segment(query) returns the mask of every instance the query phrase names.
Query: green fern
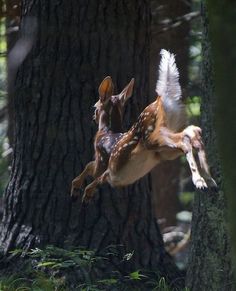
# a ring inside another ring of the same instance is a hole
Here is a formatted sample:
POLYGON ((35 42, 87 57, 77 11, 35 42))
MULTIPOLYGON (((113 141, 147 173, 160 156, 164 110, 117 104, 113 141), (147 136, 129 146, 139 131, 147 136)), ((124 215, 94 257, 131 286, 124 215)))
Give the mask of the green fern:
MULTIPOLYGON (((147 290, 170 291, 174 291, 167 283, 165 279, 156 272, 150 272, 146 270, 135 270, 127 274, 122 274, 121 271, 114 269, 101 277, 97 275, 97 270, 107 264, 112 256, 117 259, 115 245, 108 249, 104 257, 97 256, 93 250, 88 250, 84 248, 75 248, 63 249, 50 245, 43 249, 35 248, 27 252, 17 249, 10 253, 14 256, 20 256, 24 255, 24 261, 28 259, 28 267, 24 266, 24 271, 22 271, 20 276, 9 276, 9 278, 0 278, 0 291, 11 291, 15 290, 24 291, 30 290, 35 291, 68 291, 72 290, 89 291, 109 290, 114 291, 125 290, 129 291, 133 290, 138 291, 147 290), (76 283, 74 279, 70 279, 76 277, 76 283), (77 277, 78 273, 82 276, 77 277)), ((122 257, 120 262, 124 263, 128 260, 132 260, 133 253, 131 252, 122 257)), ((182 290, 187 291, 187 289, 182 290)))

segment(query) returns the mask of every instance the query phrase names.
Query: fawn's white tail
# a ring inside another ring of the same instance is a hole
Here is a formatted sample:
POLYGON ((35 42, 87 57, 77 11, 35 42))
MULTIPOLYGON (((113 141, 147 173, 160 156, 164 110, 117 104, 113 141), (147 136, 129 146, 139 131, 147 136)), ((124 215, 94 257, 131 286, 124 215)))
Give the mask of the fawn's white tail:
POLYGON ((159 78, 156 85, 156 90, 157 94, 161 97, 163 102, 163 106, 167 116, 168 123, 168 127, 173 130, 178 130, 185 125, 186 114, 185 113, 185 107, 181 100, 182 96, 181 88, 179 82, 179 72, 175 60, 175 56, 166 50, 162 49, 160 53, 161 57, 159 68, 159 78))

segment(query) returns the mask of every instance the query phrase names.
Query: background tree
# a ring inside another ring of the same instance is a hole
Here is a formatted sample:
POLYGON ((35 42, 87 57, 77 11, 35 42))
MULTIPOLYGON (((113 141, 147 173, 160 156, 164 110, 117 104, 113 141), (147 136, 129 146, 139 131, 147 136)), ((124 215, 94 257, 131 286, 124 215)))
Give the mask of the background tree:
MULTIPOLYGON (((144 268, 157 271, 171 280, 179 275, 164 248, 161 236, 151 208, 150 182, 147 177, 134 185, 122 190, 111 190, 108 186, 100 189, 92 203, 86 207, 81 207, 80 201, 72 203, 69 193, 72 179, 78 174, 93 155, 93 138, 96 128, 92 124, 93 105, 97 99, 97 87, 104 76, 111 75, 119 91, 133 75, 136 80, 135 94, 128 106, 127 119, 132 123, 141 109, 148 103, 149 79, 150 11, 150 3, 146 1, 131 1, 124 3, 116 0, 87 2, 75 0, 51 1, 42 0, 35 2, 25 0, 22 4, 21 39, 26 40, 37 22, 37 32, 34 36, 33 47, 19 68, 16 76, 14 105, 15 109, 15 137, 12 170, 10 180, 5 195, 5 202, 0 241, 4 253, 15 248, 28 249, 32 247, 53 244, 61 246, 72 244, 94 249, 101 253, 107 246, 116 245, 120 260, 126 252, 135 252, 132 258, 122 270, 133 270, 144 268)), ((27 41, 23 49, 27 53, 27 41)))
POLYGON ((214 63, 214 69, 216 101, 216 114, 215 118, 218 140, 219 152, 222 164, 224 184, 228 202, 231 234, 232 234, 234 261, 236 257, 236 227, 235 214, 236 204, 235 191, 236 187, 235 183, 236 179, 235 164, 235 156, 234 152, 236 147, 236 142, 235 138, 236 134, 236 123, 235 119, 236 109, 236 102, 235 97, 236 87, 235 83, 236 69, 236 41, 234 37, 236 31, 235 20, 236 6, 235 2, 229 1, 225 1, 224 4, 219 1, 214 1, 208 0, 209 18, 209 35, 212 45, 212 52, 214 63))
POLYGON ((202 86, 202 96, 201 117, 203 133, 213 177, 216 178, 220 190, 216 193, 209 192, 207 193, 196 193, 193 209, 192 236, 192 245, 188 272, 187 277, 187 286, 192 290, 218 290, 231 290, 232 284, 232 271, 229 240, 227 229, 227 209, 224 191, 222 189, 223 183, 217 146, 216 145, 217 137, 213 121, 215 117, 215 108, 216 100, 214 92, 214 88, 212 64, 212 55, 211 46, 209 40, 209 25, 204 3, 203 8, 203 45, 202 86))
MULTIPOLYGON (((185 22, 183 20, 184 17, 191 12, 191 1, 162 1, 152 1, 152 39, 150 53, 150 96, 154 95, 157 77, 157 65, 160 61, 158 52, 163 48, 167 49, 176 54, 176 59, 180 74, 180 81, 185 94, 188 82, 189 39, 190 25, 189 21, 185 22), (179 18, 183 19, 176 26, 176 19, 179 18)), ((160 219, 165 219, 165 226, 176 225, 176 215, 180 210, 181 208, 178 196, 180 179, 181 165, 180 160, 178 159, 174 161, 166 161, 156 167, 152 172, 153 204, 155 215, 160 219)))
MULTIPOLYGON (((9 0, 7 1, 6 2, 6 23, 7 35, 6 33, 7 41, 7 50, 9 53, 13 49, 16 44, 19 37, 18 32, 19 32, 20 10, 20 0, 9 0)), ((13 102, 14 94, 14 90, 15 70, 18 68, 12 68, 11 64, 9 63, 7 67, 10 70, 7 75, 8 75, 7 97, 8 125, 8 130, 7 134, 10 146, 12 145, 14 138, 14 123, 13 125, 14 119, 14 100, 13 102)), ((11 58, 6 59, 11 61, 11 58)))

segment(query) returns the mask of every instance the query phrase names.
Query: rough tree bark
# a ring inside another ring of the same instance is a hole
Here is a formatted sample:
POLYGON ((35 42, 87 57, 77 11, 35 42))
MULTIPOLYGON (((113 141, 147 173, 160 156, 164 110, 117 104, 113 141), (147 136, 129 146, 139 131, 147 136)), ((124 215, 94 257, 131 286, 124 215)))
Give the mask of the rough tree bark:
POLYGON ((17 247, 24 248, 48 244, 65 245, 65 243, 85 246, 101 252, 110 245, 116 245, 121 258, 127 252, 134 252, 133 258, 123 270, 136 270, 142 268, 158 271, 170 280, 175 279, 178 275, 172 262, 164 250, 162 239, 152 211, 150 195, 150 183, 147 177, 134 185, 122 190, 111 190, 108 186, 99 189, 93 201, 86 207, 81 207, 80 201, 72 203, 70 196, 71 181, 93 157, 93 138, 96 127, 92 125, 93 104, 97 101, 97 87, 104 76, 111 75, 119 90, 134 76, 136 80, 136 88, 134 96, 128 106, 127 117, 131 123, 137 115, 138 111, 147 104, 149 68, 149 27, 150 19, 149 2, 140 0, 124 2, 116 0, 109 1, 57 0, 50 1, 46 0, 28 1, 22 3, 22 28, 28 16, 34 17, 37 21, 38 32, 32 49, 17 73, 15 92, 15 129, 16 139, 14 147, 14 156, 10 181, 5 194, 5 206, 1 232, 0 243, 5 253, 17 247), (123 244, 123 249, 117 246, 123 244))
MULTIPOLYGON (((13 48, 15 45, 17 41, 19 36, 18 33, 18 29, 20 18, 20 0, 10 0, 6 1, 6 18, 7 40, 7 51, 10 52, 13 48)), ((10 68, 10 64, 8 64, 7 67, 10 71, 7 73, 8 79, 7 97, 8 127, 7 134, 10 147, 13 143, 14 137, 14 131, 13 133, 14 127, 14 100, 13 102, 14 94, 14 75, 15 75, 10 68)), ((7 58, 7 62, 9 60, 8 56, 7 58)))
POLYGON ((235 97, 236 87, 235 79, 236 71, 236 41, 234 36, 236 32, 235 19, 236 7, 236 3, 231 1, 224 1, 224 4, 220 1, 213 1, 207 0, 209 15, 209 34, 212 45, 212 52, 214 63, 216 94, 216 128, 218 136, 218 142, 219 150, 223 171, 223 177, 225 184, 225 192, 228 200, 229 218, 233 247, 234 265, 236 261, 236 221, 235 217, 236 201, 235 191, 236 187, 235 154, 236 142, 235 138, 236 134, 236 101, 235 97))
POLYGON ((227 212, 225 195, 222 189, 222 175, 216 140, 217 139, 214 124, 213 124, 216 100, 214 92, 213 75, 211 58, 212 56, 211 47, 209 42, 208 21, 206 13, 205 5, 203 5, 203 61, 202 84, 202 96, 201 117, 203 133, 208 156, 208 160, 212 170, 212 175, 216 180, 220 190, 216 193, 196 193, 193 209, 192 236, 192 244, 189 262, 189 267, 187 277, 187 285, 191 291, 198 290, 232 290, 232 271, 230 253, 229 239, 227 229, 227 212))

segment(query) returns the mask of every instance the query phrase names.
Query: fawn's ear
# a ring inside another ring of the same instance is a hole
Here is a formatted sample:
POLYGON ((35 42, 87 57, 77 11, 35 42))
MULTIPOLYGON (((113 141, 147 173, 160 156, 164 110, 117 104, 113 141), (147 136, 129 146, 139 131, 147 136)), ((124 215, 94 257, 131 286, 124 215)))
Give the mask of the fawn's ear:
POLYGON ((110 99, 110 98, 113 94, 114 86, 112 80, 110 76, 107 76, 101 83, 98 90, 99 94, 99 97, 102 103, 103 103, 110 99))
POLYGON ((127 85, 119 95, 120 95, 120 99, 122 98, 123 103, 124 103, 128 100, 127 99, 131 97, 133 93, 134 82, 134 78, 132 78, 128 85, 127 85))

